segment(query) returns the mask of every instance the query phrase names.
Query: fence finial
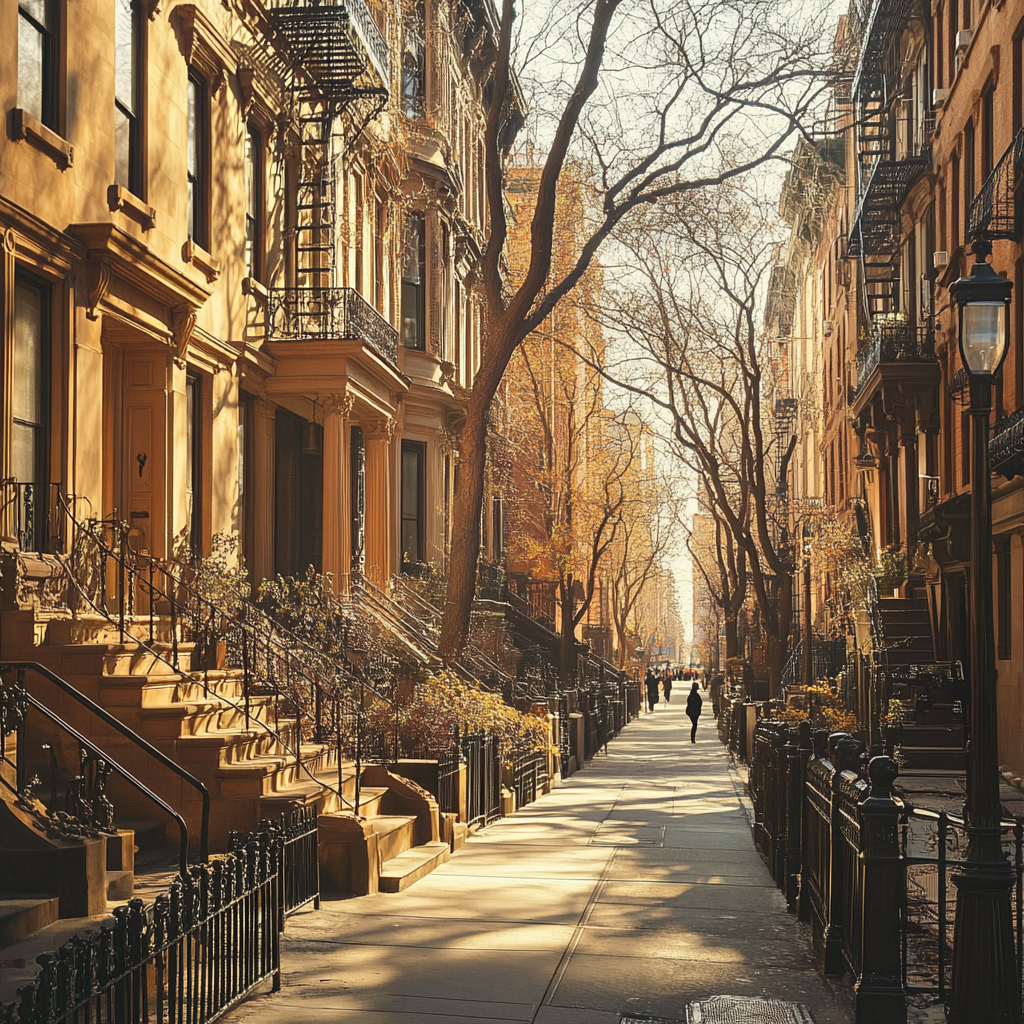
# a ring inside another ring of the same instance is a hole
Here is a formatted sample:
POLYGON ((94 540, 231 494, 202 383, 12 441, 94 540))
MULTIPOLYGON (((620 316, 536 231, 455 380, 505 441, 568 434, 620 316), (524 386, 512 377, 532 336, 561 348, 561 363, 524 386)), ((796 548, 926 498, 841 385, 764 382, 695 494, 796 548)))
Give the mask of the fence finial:
POLYGON ((870 799, 892 799, 892 790, 893 784, 899 772, 898 764, 891 758, 887 756, 876 756, 869 761, 868 772, 870 783, 870 799))

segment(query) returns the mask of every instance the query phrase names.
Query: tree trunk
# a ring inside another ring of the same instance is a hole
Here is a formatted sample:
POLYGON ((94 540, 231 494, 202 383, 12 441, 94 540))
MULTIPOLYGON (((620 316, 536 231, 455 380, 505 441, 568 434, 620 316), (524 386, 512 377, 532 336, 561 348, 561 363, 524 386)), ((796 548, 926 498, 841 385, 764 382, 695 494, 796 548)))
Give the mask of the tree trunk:
POLYGON ((566 680, 570 679, 576 667, 576 660, 575 641, 573 623, 573 599, 572 595, 573 585, 572 575, 559 586, 560 618, 559 672, 561 679, 566 680))
POLYGON ((726 660, 739 657, 738 621, 735 616, 726 617, 725 624, 726 650, 726 660))
POLYGON ((767 644, 769 675, 769 695, 773 700, 780 695, 782 674, 789 656, 790 632, 793 604, 793 576, 783 572, 779 577, 778 601, 773 624, 765 620, 765 625, 773 626, 767 634, 767 644))
POLYGON ((447 665, 460 656, 468 636, 480 546, 480 519, 484 490, 487 444, 487 411, 491 396, 484 397, 482 390, 471 395, 461 436, 458 481, 454 497, 449 578, 438 652, 447 665))

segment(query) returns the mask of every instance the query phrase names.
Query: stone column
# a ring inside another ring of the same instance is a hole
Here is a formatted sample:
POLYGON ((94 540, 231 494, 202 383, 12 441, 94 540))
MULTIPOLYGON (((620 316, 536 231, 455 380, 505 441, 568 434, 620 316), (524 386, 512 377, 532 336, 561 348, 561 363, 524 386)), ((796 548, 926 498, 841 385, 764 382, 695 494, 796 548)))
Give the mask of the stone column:
POLYGON ((263 399, 253 402, 253 466, 251 498, 253 505, 252 530, 253 581, 256 585, 274 575, 275 559, 274 539, 276 482, 275 477, 275 405, 263 399))
POLYGON ((353 400, 351 396, 342 393, 329 395, 325 400, 323 471, 323 518, 322 561, 323 573, 331 575, 336 593, 344 593, 347 589, 347 578, 350 556, 349 524, 350 508, 349 489, 347 421, 351 413, 353 400))
POLYGON ((390 449, 396 424, 389 416, 362 424, 365 438, 366 464, 366 569, 368 577, 380 587, 388 581, 392 570, 391 547, 391 469, 390 449))

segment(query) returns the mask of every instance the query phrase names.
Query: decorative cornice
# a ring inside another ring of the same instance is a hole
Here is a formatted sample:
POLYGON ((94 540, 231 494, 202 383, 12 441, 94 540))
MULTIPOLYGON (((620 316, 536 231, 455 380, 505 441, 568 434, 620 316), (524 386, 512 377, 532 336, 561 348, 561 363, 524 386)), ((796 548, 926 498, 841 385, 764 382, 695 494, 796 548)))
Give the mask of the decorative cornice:
POLYGON ((177 4, 171 13, 170 18, 175 27, 180 50, 187 64, 198 69, 209 81, 215 96, 219 98, 227 82, 228 76, 234 74, 236 66, 235 56, 216 28, 195 4, 177 4))
POLYGON ((351 418, 355 403, 355 396, 349 389, 344 391, 330 394, 320 399, 324 407, 324 416, 340 416, 346 419, 351 418))

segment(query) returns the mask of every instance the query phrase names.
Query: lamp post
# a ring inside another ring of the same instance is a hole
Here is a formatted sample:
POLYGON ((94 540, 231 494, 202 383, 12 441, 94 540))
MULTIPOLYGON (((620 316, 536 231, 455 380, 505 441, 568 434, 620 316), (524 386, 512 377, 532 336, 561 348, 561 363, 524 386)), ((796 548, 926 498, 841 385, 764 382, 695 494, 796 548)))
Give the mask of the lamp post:
POLYGON ((957 890, 952 966, 951 1024, 1017 1024, 1020 1020, 1020 993, 1015 953, 1011 906, 1014 872, 1001 847, 992 581, 991 494, 988 446, 993 379, 1000 369, 1008 348, 1011 283, 999 277, 985 259, 991 252, 991 241, 981 238, 972 244, 976 260, 968 275, 950 285, 950 296, 959 313, 959 351, 970 380, 972 565, 971 578, 971 720, 966 801, 963 809, 968 843, 964 859, 952 878, 957 890))

